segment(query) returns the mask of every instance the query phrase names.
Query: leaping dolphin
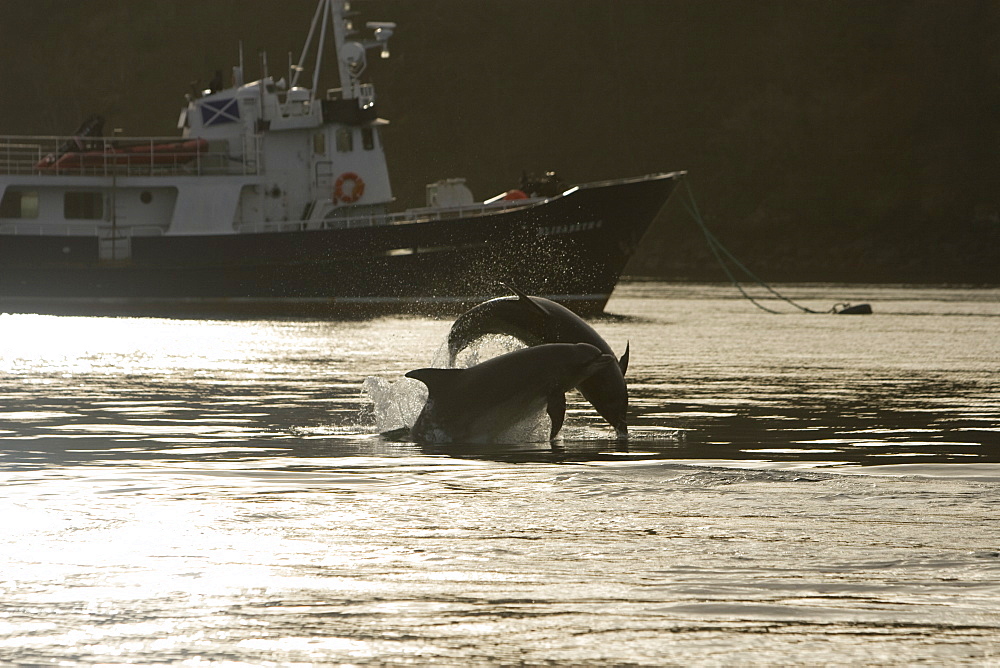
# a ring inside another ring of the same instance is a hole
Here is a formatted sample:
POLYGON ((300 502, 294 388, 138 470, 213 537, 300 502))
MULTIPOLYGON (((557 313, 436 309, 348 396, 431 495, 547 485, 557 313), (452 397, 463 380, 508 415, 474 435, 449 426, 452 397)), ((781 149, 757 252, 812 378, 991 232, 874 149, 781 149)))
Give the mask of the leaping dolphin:
POLYGON ((592 345, 584 343, 556 343, 528 347, 495 357, 468 368, 423 368, 410 371, 404 375, 422 382, 428 387, 428 398, 410 433, 414 440, 423 443, 493 443, 507 429, 545 408, 552 421, 550 438, 555 437, 563 424, 565 413, 565 393, 592 375, 608 367, 617 367, 615 358, 592 345))
MULTIPOLYGON (((515 337, 530 346, 553 343, 585 343, 595 346, 604 353, 614 356, 612 348, 594 329, 575 313, 559 304, 545 298, 529 296, 515 288, 511 288, 517 297, 503 297, 483 302, 461 315, 450 328, 448 339, 450 364, 454 364, 457 354, 475 340, 487 334, 503 334, 515 337)), ((616 365, 608 365, 580 382, 577 387, 596 410, 615 429, 618 439, 628 439, 627 417, 628 393, 624 377, 629 361, 629 346, 616 365)))

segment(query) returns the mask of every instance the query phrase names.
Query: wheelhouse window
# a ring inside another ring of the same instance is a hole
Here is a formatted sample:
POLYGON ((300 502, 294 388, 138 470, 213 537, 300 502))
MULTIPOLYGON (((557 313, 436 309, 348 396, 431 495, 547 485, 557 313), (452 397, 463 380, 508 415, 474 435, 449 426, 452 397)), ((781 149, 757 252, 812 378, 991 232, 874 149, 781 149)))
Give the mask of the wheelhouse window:
POLYGON ((353 131, 349 128, 338 128, 336 135, 337 152, 351 152, 353 149, 353 131))
POLYGON ((103 218, 103 195, 98 192, 66 192, 64 195, 64 217, 67 219, 76 219, 97 220, 103 218))
POLYGON ((9 218, 32 219, 37 218, 39 209, 37 192, 29 191, 7 190, 0 201, 0 218, 9 218))
POLYGON ((365 150, 373 150, 375 146, 375 134, 373 128, 369 127, 366 127, 361 129, 362 139, 362 145, 365 150))

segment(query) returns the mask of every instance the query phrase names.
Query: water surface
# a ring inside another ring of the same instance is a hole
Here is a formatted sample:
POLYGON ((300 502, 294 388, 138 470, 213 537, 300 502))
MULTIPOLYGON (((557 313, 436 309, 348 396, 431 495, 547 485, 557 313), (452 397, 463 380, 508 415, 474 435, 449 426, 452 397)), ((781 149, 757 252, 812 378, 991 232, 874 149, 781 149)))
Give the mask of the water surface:
POLYGON ((131 319, 1 315, 0 354, 0 662, 14 665, 261 663, 639 664, 996 662, 1000 627, 1000 373, 1000 290, 871 286, 789 286, 784 291, 818 311, 841 301, 871 301, 872 316, 759 312, 727 287, 636 283, 622 285, 596 327, 619 353, 631 342, 632 442, 624 449, 579 395, 571 395, 563 440, 472 449, 430 450, 378 434, 375 407, 361 389, 368 376, 391 382, 437 357, 451 320, 401 316, 370 321, 131 319))

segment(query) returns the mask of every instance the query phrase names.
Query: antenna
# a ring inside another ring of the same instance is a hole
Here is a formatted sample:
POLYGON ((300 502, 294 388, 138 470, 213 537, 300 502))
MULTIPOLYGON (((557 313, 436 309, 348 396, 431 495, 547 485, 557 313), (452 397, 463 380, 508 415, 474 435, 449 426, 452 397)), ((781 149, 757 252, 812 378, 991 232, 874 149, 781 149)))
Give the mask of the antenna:
POLYGON ((390 57, 388 45, 388 40, 392 37, 394 29, 396 28, 396 23, 392 22, 367 22, 366 25, 369 28, 374 30, 374 36, 376 41, 376 45, 381 45, 381 58, 386 59, 390 57))
POLYGON ((244 79, 243 72, 244 74, 243 51, 243 43, 241 39, 239 42, 239 65, 233 68, 233 85, 238 88, 244 84, 244 79))
POLYGON ((288 53, 288 81, 292 82, 294 77, 294 73, 296 73, 296 66, 293 62, 293 54, 290 50, 288 53))

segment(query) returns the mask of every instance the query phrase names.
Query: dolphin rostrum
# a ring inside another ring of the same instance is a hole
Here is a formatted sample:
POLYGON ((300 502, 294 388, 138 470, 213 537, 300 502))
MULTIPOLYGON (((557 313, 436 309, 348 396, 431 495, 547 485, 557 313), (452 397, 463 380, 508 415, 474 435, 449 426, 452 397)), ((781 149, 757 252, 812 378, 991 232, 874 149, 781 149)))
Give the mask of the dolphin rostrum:
POLYGON ((518 350, 492 358, 468 368, 425 368, 413 370, 404 375, 424 383, 428 389, 428 398, 410 433, 415 440, 424 443, 492 443, 507 429, 545 408, 551 419, 550 438, 555 437, 562 425, 565 414, 565 393, 585 379, 609 366, 616 366, 616 358, 587 343, 570 344, 559 343, 539 345, 518 350))
MULTIPOLYGON (((587 343, 610 355, 615 355, 610 346, 594 329, 575 313, 560 304, 544 298, 529 296, 513 287, 516 297, 503 297, 483 302, 461 315, 452 326, 448 335, 449 361, 453 365, 457 354, 475 340, 488 334, 503 334, 515 337, 530 346, 548 343, 587 343)), ((629 359, 629 345, 616 365, 607 366, 580 382, 577 388, 605 420, 615 428, 617 437, 625 440, 628 436, 627 422, 628 392, 624 377, 629 359)))

